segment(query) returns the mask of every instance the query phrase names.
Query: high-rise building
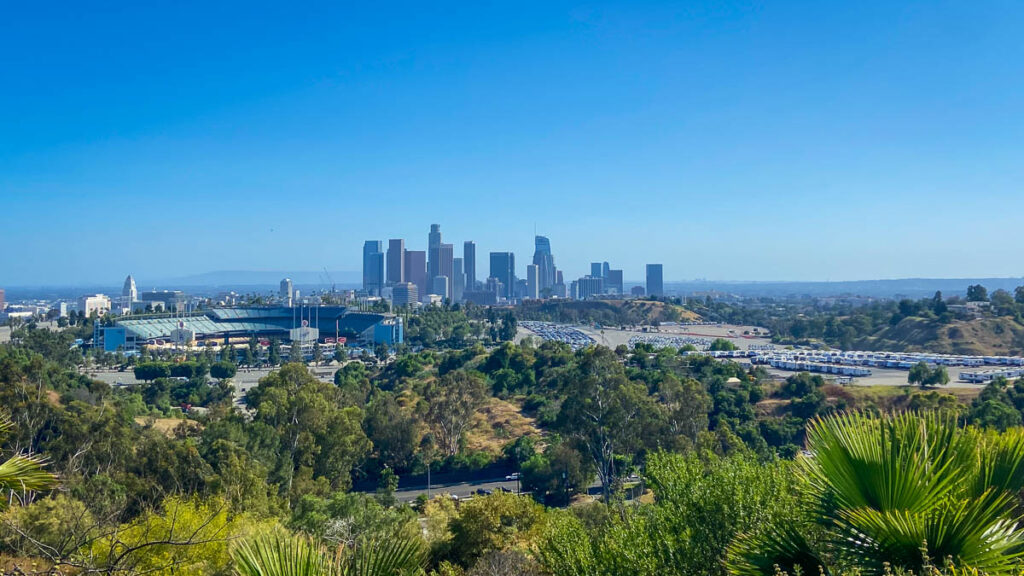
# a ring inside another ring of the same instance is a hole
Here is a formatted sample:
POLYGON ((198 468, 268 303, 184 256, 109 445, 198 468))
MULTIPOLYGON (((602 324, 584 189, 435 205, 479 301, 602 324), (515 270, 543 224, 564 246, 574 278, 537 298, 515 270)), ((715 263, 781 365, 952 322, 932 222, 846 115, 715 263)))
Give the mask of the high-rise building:
POLYGON ((395 285, 392 290, 392 304, 397 307, 411 306, 418 302, 419 298, 418 288, 415 283, 407 282, 403 282, 395 285))
POLYGON ((94 312, 97 316, 102 316, 111 310, 111 302, 109 297, 103 294, 81 296, 78 301, 78 307, 79 313, 83 314, 87 317, 93 316, 94 312))
POLYGON ((447 298, 447 294, 449 293, 449 277, 442 275, 434 277, 432 284, 432 288, 430 294, 441 296, 443 298, 447 298))
POLYGON ((664 296, 663 277, 663 264, 646 264, 646 291, 648 295, 657 297, 664 296))
POLYGON ((6 307, 5 293, 4 289, 0 289, 0 311, 3 311, 6 307))
POLYGON ((421 298, 428 293, 426 266, 426 251, 415 251, 407 250, 405 253, 405 264, 404 273, 406 282, 412 283, 417 286, 418 294, 421 298))
POLYGON ((368 294, 380 296, 384 285, 384 256, 382 242, 378 240, 368 240, 364 242, 363 255, 363 288, 368 294))
MULTIPOLYGON (((446 276, 449 280, 449 291, 453 285, 451 281, 454 276, 453 263, 453 245, 451 244, 442 243, 440 247, 439 256, 439 275, 446 276)), ((453 294, 449 293, 445 294, 446 298, 451 298, 453 294)))
POLYGON ((286 306, 292 306, 292 304, 294 293, 292 281, 290 278, 283 278, 279 285, 279 298, 284 302, 286 306))
POLYGON ((533 256, 533 265, 538 266, 538 294, 543 295, 550 295, 551 289, 556 282, 556 270, 549 239, 543 236, 535 236, 535 252, 533 256))
POLYGON ((503 284, 503 289, 500 295, 509 300, 514 299, 515 281, 515 263, 514 254, 510 252, 490 252, 490 276, 503 284))
POLYGON ((465 276, 466 276, 466 286, 468 290, 476 290, 476 284, 477 280, 476 271, 476 246, 474 241, 466 241, 464 244, 464 251, 463 255, 465 276))
POLYGON ((617 294, 621 295, 624 294, 623 287, 623 272, 620 268, 613 270, 609 270, 608 274, 605 278, 605 289, 608 294, 617 294))
POLYGON ((427 264, 427 271, 428 279, 432 280, 436 276, 440 275, 440 254, 442 237, 439 224, 431 224, 428 239, 427 264))
POLYGON ((138 295, 136 284, 132 275, 128 275, 124 282, 122 292, 122 300, 130 307, 130 303, 137 301, 138 295))
POLYGON ((536 264, 527 265, 527 283, 526 298, 535 299, 539 299, 540 295, 539 286, 540 266, 536 264))
POLYGON ((136 284, 133 276, 129 274, 126 278, 123 284, 121 296, 118 302, 118 305, 122 314, 131 313, 133 310, 133 304, 138 301, 138 293, 136 284))
POLYGON ((606 261, 602 263, 602 270, 601 277, 607 279, 609 275, 610 270, 610 266, 608 262, 606 261))
POLYGON ((592 276, 583 276, 575 282, 576 292, 573 296, 575 299, 584 300, 592 296, 604 293, 604 278, 592 276))
POLYGON ((453 258, 453 273, 451 285, 452 299, 453 303, 458 303, 463 301, 466 283, 464 269, 464 262, 462 258, 453 258))
POLYGON ((389 285, 399 284, 406 281, 404 271, 405 247, 404 239, 390 239, 388 244, 387 257, 387 265, 386 278, 389 285))

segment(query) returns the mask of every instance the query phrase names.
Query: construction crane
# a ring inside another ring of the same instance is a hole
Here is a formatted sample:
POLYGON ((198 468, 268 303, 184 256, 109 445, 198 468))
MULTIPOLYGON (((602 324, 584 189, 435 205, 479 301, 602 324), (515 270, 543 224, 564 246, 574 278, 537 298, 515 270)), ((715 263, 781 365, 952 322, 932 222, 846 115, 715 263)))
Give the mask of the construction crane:
POLYGON ((327 279, 331 286, 331 295, 335 294, 336 290, 336 286, 334 281, 326 267, 323 268, 324 275, 327 279))

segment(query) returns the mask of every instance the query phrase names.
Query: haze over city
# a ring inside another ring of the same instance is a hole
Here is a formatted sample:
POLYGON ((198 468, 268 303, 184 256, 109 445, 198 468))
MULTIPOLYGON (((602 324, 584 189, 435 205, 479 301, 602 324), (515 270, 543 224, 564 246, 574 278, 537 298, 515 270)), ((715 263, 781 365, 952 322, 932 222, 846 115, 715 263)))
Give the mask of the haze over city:
POLYGON ((449 238, 477 241, 480 253, 511 250, 525 263, 532 251, 534 231, 549 237, 568 277, 585 275, 592 260, 617 262, 628 279, 642 279, 646 262, 664 262, 667 280, 834 280, 921 277, 1019 277, 1024 245, 1014 240, 1022 209, 1022 47, 1018 39, 1024 10, 1016 3, 860 3, 857 10, 807 3, 568 4, 548 2, 498 6, 401 4, 380 8, 325 3, 298 10, 194 2, 159 6, 12 5, 0 24, 5 89, 0 92, 0 193, 4 218, 0 267, 5 285, 118 283, 129 270, 139 277, 166 279, 219 270, 359 270, 363 240, 401 238, 424 250, 428 224, 440 222, 449 238))

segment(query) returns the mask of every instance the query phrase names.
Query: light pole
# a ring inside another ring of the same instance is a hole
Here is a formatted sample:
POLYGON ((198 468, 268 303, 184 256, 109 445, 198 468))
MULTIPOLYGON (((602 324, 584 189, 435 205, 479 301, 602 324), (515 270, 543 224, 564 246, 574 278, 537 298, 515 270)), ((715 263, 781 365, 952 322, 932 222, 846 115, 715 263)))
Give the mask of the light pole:
POLYGON ((426 463, 427 479, 427 499, 430 500, 431 480, 431 466, 435 444, 433 436, 431 433, 427 433, 421 441, 420 449, 426 463))

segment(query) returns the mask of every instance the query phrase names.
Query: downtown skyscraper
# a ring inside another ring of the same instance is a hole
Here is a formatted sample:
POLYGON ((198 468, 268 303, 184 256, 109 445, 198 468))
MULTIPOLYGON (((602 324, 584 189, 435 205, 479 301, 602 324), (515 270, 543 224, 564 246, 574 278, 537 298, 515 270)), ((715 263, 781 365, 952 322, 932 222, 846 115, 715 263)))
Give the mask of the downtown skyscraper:
POLYGON ((363 288, 368 294, 380 296, 385 282, 385 267, 383 247, 382 242, 378 240, 368 240, 364 242, 363 253, 363 288))
POLYGON ((428 239, 427 262, 427 271, 428 281, 432 282, 433 278, 441 274, 440 270, 441 250, 442 237, 439 224, 431 224, 428 239))
POLYGON ((467 289, 471 291, 476 290, 477 277, 476 272, 476 244, 472 241, 465 241, 464 246, 463 258, 465 273, 465 285, 467 289))
POLYGON ((663 268, 662 264, 646 264, 646 291, 648 295, 657 297, 664 295, 663 274, 663 268))
POLYGON ((405 243, 404 239, 389 239, 388 248, 386 257, 387 263, 387 270, 386 274, 387 284, 392 285, 401 283, 406 281, 404 272, 405 264, 405 243))
POLYGON ((532 264, 537 266, 537 275, 536 286, 539 296, 534 297, 550 296, 551 290, 555 283, 556 277, 556 269, 552 253, 549 239, 544 236, 535 236, 535 250, 532 264))
POLYGON ((516 276, 515 275, 515 260, 513 252, 490 252, 490 276, 502 284, 500 295, 508 300, 514 300, 516 276))

